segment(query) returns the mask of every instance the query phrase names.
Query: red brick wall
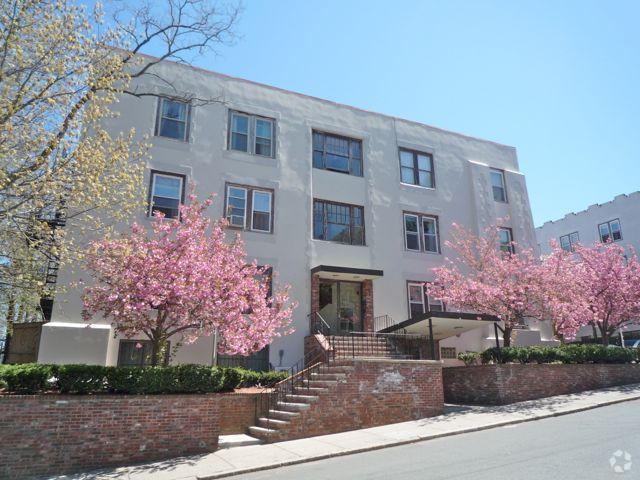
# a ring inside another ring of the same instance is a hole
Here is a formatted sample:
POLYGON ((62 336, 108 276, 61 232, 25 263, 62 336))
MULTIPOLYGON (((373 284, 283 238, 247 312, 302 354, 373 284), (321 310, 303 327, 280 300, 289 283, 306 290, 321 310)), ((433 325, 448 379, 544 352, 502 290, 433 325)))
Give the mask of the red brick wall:
POLYGON ((364 301, 363 330, 366 332, 374 332, 374 322, 373 299, 373 285, 372 280, 364 280, 363 283, 363 289, 362 287, 364 301))
POLYGON ((431 361, 402 361, 387 359, 354 359, 341 361, 339 365, 347 365, 355 367, 346 375, 346 379, 319 396, 319 400, 311 405, 282 435, 288 439, 308 437, 413 420, 441 414, 443 410, 442 370, 440 363, 431 361))
POLYGON ((504 365, 484 365, 465 367, 451 367, 443 369, 444 398, 446 402, 454 403, 485 404, 505 404, 619 385, 640 383, 640 365, 636 364, 508 364, 504 365))
POLYGON ((237 392, 239 393, 227 393, 219 395, 219 409, 221 413, 219 422, 220 424, 220 434, 229 434, 246 433, 249 427, 256 424, 256 405, 258 393, 237 392))
POLYGON ((58 395, 0 396, 0 431, 4 433, 0 454, 0 478, 14 479, 67 473, 101 467, 125 465, 213 451, 217 448, 219 429, 219 394, 206 395, 159 395, 155 396, 109 395, 80 396, 58 395))
POLYGON ((319 294, 319 287, 320 283, 319 278, 317 274, 311 274, 311 290, 310 321, 311 323, 310 328, 310 332, 313 332, 313 323, 316 319, 316 314, 319 310, 319 301, 320 303, 319 294))

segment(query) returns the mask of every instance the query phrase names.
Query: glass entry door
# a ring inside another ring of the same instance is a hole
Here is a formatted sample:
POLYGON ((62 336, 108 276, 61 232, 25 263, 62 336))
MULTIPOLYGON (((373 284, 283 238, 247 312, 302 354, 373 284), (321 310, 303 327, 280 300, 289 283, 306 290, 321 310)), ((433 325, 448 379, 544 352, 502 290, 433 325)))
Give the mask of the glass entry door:
POLYGON ((319 303, 319 313, 330 326, 333 334, 342 334, 354 331, 362 331, 362 283, 358 282, 338 281, 322 280, 320 280, 319 303))

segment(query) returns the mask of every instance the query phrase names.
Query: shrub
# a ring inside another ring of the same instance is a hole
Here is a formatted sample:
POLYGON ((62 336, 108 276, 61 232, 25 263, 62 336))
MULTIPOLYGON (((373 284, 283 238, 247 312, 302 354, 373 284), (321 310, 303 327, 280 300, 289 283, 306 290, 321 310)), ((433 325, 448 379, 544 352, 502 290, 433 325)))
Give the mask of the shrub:
POLYGON ((95 365, 73 364, 68 365, 61 365, 56 367, 55 375, 57 379, 56 384, 61 393, 74 393, 83 394, 103 391, 105 386, 105 378, 106 372, 104 366, 95 365))
POLYGON ((221 387, 222 391, 232 391, 240 385, 242 381, 243 377, 243 369, 236 367, 220 367, 217 369, 222 375, 222 383, 221 387))
POLYGON ((134 394, 138 393, 138 385, 140 377, 144 374, 143 369, 136 367, 106 367, 106 377, 107 389, 112 393, 134 394))
POLYGON ((1 372, 3 381, 6 385, 7 390, 12 393, 31 394, 39 393, 48 389, 52 386, 51 383, 55 368, 51 365, 41 364, 19 364, 17 365, 6 365, 1 372))
POLYGON ((286 371, 278 371, 272 370, 270 371, 260 372, 259 384, 264 387, 272 387, 277 383, 289 377, 289 373, 286 371))
POLYGON ((260 372, 246 369, 241 367, 236 367, 236 369, 240 375, 240 382, 238 386, 243 387, 251 387, 259 385, 260 379, 260 372))
POLYGON ((571 344, 558 347, 539 345, 524 347, 507 347, 500 349, 500 353, 495 347, 486 350, 480 354, 483 363, 510 363, 516 361, 520 363, 536 363, 540 364, 560 362, 565 363, 613 363, 617 364, 630 363, 637 360, 637 352, 631 349, 593 344, 571 344))
POLYGON ((460 352, 457 356, 458 360, 462 361, 466 366, 470 366, 476 364, 480 357, 480 354, 477 352, 470 351, 472 352, 460 352))
POLYGON ((534 362, 539 364, 548 363, 552 363, 562 361, 563 357, 560 351, 557 347, 553 347, 541 345, 536 345, 522 349, 527 351, 527 359, 530 364, 534 362))

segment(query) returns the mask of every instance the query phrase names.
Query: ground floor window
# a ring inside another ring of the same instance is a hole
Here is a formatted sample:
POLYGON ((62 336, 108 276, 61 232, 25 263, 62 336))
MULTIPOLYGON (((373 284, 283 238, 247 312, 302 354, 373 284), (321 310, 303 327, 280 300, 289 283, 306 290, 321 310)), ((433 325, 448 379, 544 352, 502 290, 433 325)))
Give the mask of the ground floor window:
POLYGON ((441 354, 440 358, 443 359, 456 359, 456 348, 454 347, 441 347, 441 354))
POLYGON ((415 282, 409 281, 407 285, 408 305, 410 318, 423 314, 427 311, 444 311, 445 307, 442 301, 434 298, 433 295, 429 295, 430 284, 423 282, 415 282))
MULTIPOLYGON (((118 362, 117 365, 120 366, 140 366, 139 367, 151 365, 152 349, 152 342, 149 340, 119 340, 118 362)), ((165 353, 164 364, 168 364, 169 357, 170 345, 168 345, 165 353)))
POLYGON ((241 367, 258 371, 269 371, 271 366, 269 360, 269 347, 268 345, 259 351, 247 356, 239 355, 218 355, 217 362, 217 366, 230 367, 241 367))

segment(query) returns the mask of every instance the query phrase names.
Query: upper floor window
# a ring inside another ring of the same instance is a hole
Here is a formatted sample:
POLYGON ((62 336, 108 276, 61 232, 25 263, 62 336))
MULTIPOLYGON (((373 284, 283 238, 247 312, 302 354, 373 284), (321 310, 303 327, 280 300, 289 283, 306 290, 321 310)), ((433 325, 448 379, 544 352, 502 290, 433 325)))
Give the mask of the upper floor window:
POLYGON ((351 205, 336 203, 320 200, 314 200, 313 231, 313 238, 318 239, 354 245, 365 245, 363 207, 351 205))
POLYGON ((190 107, 188 103, 163 97, 158 99, 158 111, 155 135, 179 140, 187 142, 188 138, 188 127, 190 112, 190 107))
POLYGON ((232 111, 230 113, 230 128, 229 149, 269 157, 274 157, 275 120, 269 118, 232 111))
POLYGON ((429 296, 429 284, 420 282, 407 282, 407 289, 409 308, 409 312, 410 318, 426 313, 428 311, 445 311, 445 307, 442 301, 429 296))
POLYGON ((225 208, 225 215, 231 226, 258 232, 271 233, 273 228, 273 193, 271 190, 261 189, 252 187, 227 184, 225 208))
POLYGON ((159 211, 165 214, 165 218, 179 218, 179 206, 184 200, 185 176, 176 174, 153 171, 151 173, 151 181, 148 216, 152 216, 154 212, 159 211))
POLYGON ((515 249, 513 243, 513 237, 511 228, 502 227, 498 227, 499 247, 501 251, 511 253, 515 253, 515 249))
POLYGON ((494 200, 500 202, 506 203, 507 201, 506 185, 504 173, 502 170, 495 169, 491 169, 490 173, 493 195, 494 200))
POLYGON ((605 243, 609 241, 618 241, 622 239, 621 228, 619 219, 615 219, 610 221, 603 223, 598 226, 600 238, 601 242, 605 243))
POLYGON ((421 251, 435 253, 439 253, 439 238, 437 217, 410 213, 404 213, 405 249, 412 251, 421 251))
POLYGON ((363 176, 362 159, 362 141, 360 140, 317 131, 313 131, 313 164, 314 168, 329 170, 345 173, 357 176, 363 176))
POLYGON ((433 164, 433 156, 430 154, 400 148, 399 153, 400 159, 401 181, 402 183, 420 186, 430 188, 435 188, 435 184, 433 164))
POLYGON ((560 245, 562 249, 569 252, 573 252, 576 246, 579 242, 579 236, 578 232, 574 232, 566 235, 560 236, 560 245))

